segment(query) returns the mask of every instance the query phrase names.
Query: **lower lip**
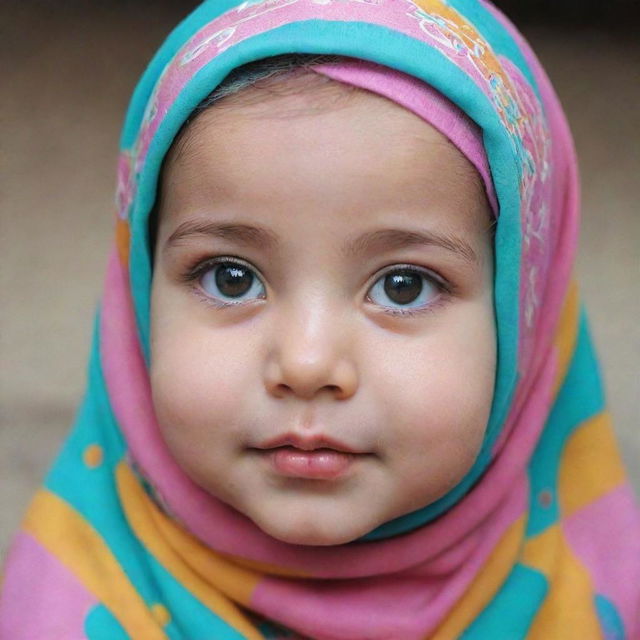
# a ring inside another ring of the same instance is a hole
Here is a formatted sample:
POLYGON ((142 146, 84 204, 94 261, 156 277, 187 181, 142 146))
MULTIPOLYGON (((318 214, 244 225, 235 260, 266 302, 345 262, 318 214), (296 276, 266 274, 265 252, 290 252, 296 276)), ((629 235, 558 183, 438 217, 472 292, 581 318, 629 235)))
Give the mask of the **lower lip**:
POLYGON ((311 451, 302 450, 291 447, 282 447, 265 452, 270 463, 274 470, 283 476, 300 478, 325 480, 336 479, 346 474, 356 458, 354 454, 328 449, 318 449, 311 451))

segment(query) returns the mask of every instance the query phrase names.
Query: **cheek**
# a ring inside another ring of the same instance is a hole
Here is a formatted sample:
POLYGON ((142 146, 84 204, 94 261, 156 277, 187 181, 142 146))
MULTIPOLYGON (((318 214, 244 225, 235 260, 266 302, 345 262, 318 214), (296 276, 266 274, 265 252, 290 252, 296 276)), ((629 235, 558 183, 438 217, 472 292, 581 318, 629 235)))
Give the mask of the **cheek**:
POLYGON ((496 346, 492 311, 484 307, 482 312, 450 323, 431 333, 422 340, 412 340, 408 349, 389 349, 385 363, 385 373, 380 379, 379 393, 388 400, 384 405, 386 423, 396 427, 385 436, 385 447, 395 459, 403 481, 418 493, 417 502, 425 503, 440 496, 457 483, 471 467, 481 447, 492 404, 496 362, 496 346))
POLYGON ((233 395, 231 376, 222 374, 222 367, 213 364, 220 360, 213 349, 216 345, 209 345, 205 351, 197 333, 185 331, 178 337, 166 325, 163 330, 156 332, 152 344, 152 357, 150 376, 153 399, 161 423, 172 423, 176 426, 187 427, 204 419, 207 413, 215 406, 217 411, 225 411, 224 400, 233 395))
MULTIPOLYGON (((158 296, 152 299, 152 319, 150 380, 153 403, 161 432, 171 451, 182 463, 187 451, 190 456, 198 456, 199 451, 217 449, 211 446, 233 432, 238 423, 241 406, 238 400, 249 385, 248 379, 250 355, 242 346, 243 342, 227 335, 225 331, 215 331, 198 312, 185 313, 181 308, 181 302, 158 296), (229 358, 230 345, 233 345, 234 358, 229 358)), ((208 309, 203 309, 205 317, 208 309)))
MULTIPOLYGON (((156 332, 152 345, 152 358, 150 377, 153 402, 160 433, 172 456, 187 475, 198 484, 220 498, 228 498, 230 483, 229 465, 234 461, 242 439, 242 403, 238 402, 244 377, 241 371, 233 370, 225 363, 228 359, 228 343, 202 335, 197 331, 181 331, 178 336, 165 324, 163 330, 156 332)), ((241 358, 233 362, 237 369, 241 358)))

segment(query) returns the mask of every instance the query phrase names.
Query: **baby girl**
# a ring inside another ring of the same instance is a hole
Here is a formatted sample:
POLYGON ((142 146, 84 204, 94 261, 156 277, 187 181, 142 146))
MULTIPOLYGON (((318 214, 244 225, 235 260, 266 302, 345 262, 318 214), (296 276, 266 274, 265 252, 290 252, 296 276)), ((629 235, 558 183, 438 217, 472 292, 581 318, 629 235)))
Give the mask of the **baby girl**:
POLYGON ((640 517, 617 452, 586 321, 572 276, 579 210, 576 161, 568 127, 552 87, 529 46, 504 16, 483 0, 209 0, 178 26, 155 55, 134 94, 123 132, 118 180, 116 238, 108 269, 89 372, 88 391, 73 430, 31 505, 7 560, 0 609, 0 634, 13 639, 103 638, 391 640, 639 638, 640 632, 640 517))

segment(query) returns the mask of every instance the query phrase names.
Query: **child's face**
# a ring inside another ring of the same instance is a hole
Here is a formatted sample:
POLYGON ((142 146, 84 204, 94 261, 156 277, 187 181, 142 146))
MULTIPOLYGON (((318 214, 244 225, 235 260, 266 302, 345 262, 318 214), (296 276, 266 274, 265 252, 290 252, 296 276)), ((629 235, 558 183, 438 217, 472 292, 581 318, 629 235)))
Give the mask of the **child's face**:
POLYGON ((256 104, 206 110, 188 129, 184 149, 168 158, 163 177, 152 294, 151 381, 154 403, 163 437, 181 467, 203 488, 248 516, 267 533, 290 544, 331 545, 352 541, 387 521, 427 505, 449 491, 469 470, 481 445, 492 402, 496 356, 492 291, 492 247, 489 210, 480 182, 470 164, 442 135, 405 109, 371 94, 358 93, 342 107, 311 113, 308 95, 281 96, 256 104))

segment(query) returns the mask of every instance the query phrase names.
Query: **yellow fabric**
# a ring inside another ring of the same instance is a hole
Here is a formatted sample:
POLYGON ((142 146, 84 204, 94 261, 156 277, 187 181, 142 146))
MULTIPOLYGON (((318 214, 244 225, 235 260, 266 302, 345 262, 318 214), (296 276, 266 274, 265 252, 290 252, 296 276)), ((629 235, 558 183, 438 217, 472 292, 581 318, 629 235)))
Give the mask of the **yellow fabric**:
POLYGON ((75 575, 90 592, 111 612, 131 638, 149 640, 163 640, 167 638, 152 613, 131 583, 111 551, 97 532, 79 513, 57 495, 45 489, 40 489, 34 498, 23 522, 23 529, 32 536, 75 575))
POLYGON ((619 486, 626 482, 625 472, 618 449, 609 414, 603 412, 578 427, 567 442, 562 459, 559 476, 559 498, 562 516, 567 517, 584 507, 592 503, 619 486))
POLYGON ((130 228, 128 222, 117 217, 115 230, 116 240, 116 244, 121 264, 128 265, 129 261, 130 233, 130 228))
POLYGON ((554 525, 525 543, 522 559, 523 563, 544 573, 549 581, 549 590, 546 598, 534 620, 526 640, 551 640, 557 638, 563 640, 600 640, 603 636, 595 609, 593 586, 589 575, 565 541, 559 525, 554 525))
POLYGON ((83 461, 86 466, 90 468, 97 468, 102 464, 103 460, 103 452, 102 447, 96 444, 87 446, 83 453, 83 461))
POLYGON ((262 640, 261 636, 235 603, 248 606, 253 591, 262 575, 237 566, 207 548, 165 516, 149 498, 126 463, 121 461, 116 468, 116 478, 118 490, 127 519, 134 532, 148 551, 188 590, 217 615, 240 632, 249 640, 262 640))
POLYGON ((521 517, 509 527, 492 552, 484 566, 454 608, 432 636, 432 640, 449 640, 459 637, 493 598, 507 577, 516 561, 524 535, 525 523, 524 517, 521 517))
POLYGON ((151 606, 151 611, 154 616, 159 623, 164 626, 171 622, 171 616, 169 612, 165 606, 161 604, 157 603, 151 606))
POLYGON ((576 344, 579 321, 579 304, 578 287, 575 279, 570 285, 564 305, 561 314, 555 338, 555 345, 557 361, 557 367, 554 385, 554 397, 556 396, 566 376, 576 344))

